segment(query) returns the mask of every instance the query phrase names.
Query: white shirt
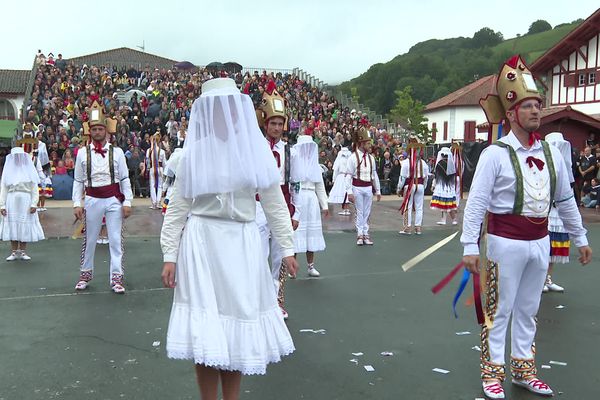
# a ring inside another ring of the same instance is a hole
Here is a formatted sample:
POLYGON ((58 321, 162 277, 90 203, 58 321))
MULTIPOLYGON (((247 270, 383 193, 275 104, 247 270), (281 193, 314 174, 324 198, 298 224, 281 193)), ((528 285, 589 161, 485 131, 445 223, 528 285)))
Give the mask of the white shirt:
MULTIPOLYGON (((285 148, 287 143, 282 140, 277 141, 271 150, 278 153, 280 158, 280 162, 278 167, 280 174, 280 186, 285 185, 285 167, 286 159, 285 148)), ((298 206, 299 203, 297 199, 297 193, 294 189, 292 184, 290 188, 291 204, 293 204, 295 208, 295 212, 291 219, 298 221, 300 217, 300 210, 298 206)), ((290 147, 290 157, 293 157, 295 154, 295 149, 292 147, 290 147)), ((268 139, 266 139, 268 145, 270 146, 270 143, 268 139)), ((291 161, 290 163, 290 169, 291 167, 291 161)))
POLYGON ((358 149, 349 156, 346 166, 346 171, 348 175, 346 175, 346 191, 348 194, 352 194, 352 177, 367 182, 371 181, 375 190, 375 194, 380 195, 380 184, 376 169, 376 163, 373 155, 367 153, 363 160, 363 156, 366 154, 359 149, 358 149), (358 172, 357 153, 360 166, 360 176, 358 176, 358 172))
MULTIPOLYGON (((478 162, 465 209, 461 242, 464 247, 464 255, 479 255, 478 241, 480 234, 480 230, 486 211, 498 214, 512 214, 516 193, 516 180, 508 149, 495 145, 490 145, 482 152, 478 162)), ((530 149, 525 149, 511 130, 508 135, 498 140, 511 146, 516 152, 523 175, 524 194, 522 215, 537 217, 548 215, 545 206, 549 201, 550 196, 549 181, 549 173, 541 143, 537 141, 530 149), (531 169, 525 161, 529 155, 545 162, 541 172, 534 165, 531 169), (547 182, 544 188, 535 188, 535 184, 541 182, 547 182), (538 197, 540 193, 546 197, 542 200, 538 197), (539 177, 533 178, 533 171, 539 177)), ((566 166, 559 150, 553 146, 550 146, 553 162, 556 172, 556 184, 554 200, 561 218, 567 231, 578 248, 587 245, 586 230, 583 225, 569 182, 566 166)))
MULTIPOLYGON (((218 218, 230 221, 248 222, 256 220, 256 208, 255 191, 241 191, 232 193, 212 194, 200 196, 192 200, 181 197, 178 190, 179 184, 177 179, 175 185, 163 223, 160 241, 165 262, 176 262, 182 232, 189 214, 218 218)), ((283 250, 283 257, 293 256, 295 252, 293 241, 293 232, 288 209, 279 186, 275 185, 267 189, 258 191, 265 215, 272 235, 283 250)))
MULTIPOLYGON (((92 147, 91 158, 91 179, 92 187, 100 187, 112 184, 111 180, 109 164, 109 155, 108 151, 110 144, 106 143, 104 147, 106 151, 104 157, 93 150, 93 145, 83 147, 79 149, 76 160, 74 173, 73 192, 72 199, 75 207, 81 207, 82 200, 84 197, 84 189, 88 186, 87 167, 87 153, 88 147, 92 147)), ((119 183, 121 192, 126 197, 122 205, 130 208, 133 195, 129 178, 129 172, 127 166, 126 159, 121 148, 113 146, 113 150, 115 183, 119 183)))
MULTIPOLYGON (((159 147, 158 150, 158 159, 159 165, 156 167, 158 167, 159 175, 162 175, 162 170, 166 165, 166 155, 164 150, 159 147)), ((153 168, 152 161, 152 147, 151 147, 147 150, 146 154, 147 164, 151 170, 153 168)))
MULTIPOLYGON (((410 169, 410 159, 408 158, 401 162, 401 166, 400 177, 397 189, 402 189, 404 183, 407 179, 411 178, 410 169)), ((423 178, 423 184, 425 188, 427 185, 429 173, 430 173, 428 164, 424 160, 420 159, 421 168, 416 168, 416 178, 423 178)))

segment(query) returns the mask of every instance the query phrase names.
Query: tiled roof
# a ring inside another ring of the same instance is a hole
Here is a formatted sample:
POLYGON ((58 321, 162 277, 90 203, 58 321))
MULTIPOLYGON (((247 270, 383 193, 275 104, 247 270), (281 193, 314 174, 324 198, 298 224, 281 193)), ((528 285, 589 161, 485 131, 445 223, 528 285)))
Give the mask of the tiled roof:
POLYGON ((31 70, 8 70, 0 69, 0 93, 9 94, 25 94, 27 84, 31 70))
POLYGON ((92 65, 97 65, 110 64, 118 67, 134 65, 136 68, 148 66, 156 68, 172 68, 177 61, 125 47, 114 49, 100 52, 67 59, 77 65, 81 65, 85 64, 92 65))
POLYGON ((461 106, 479 106, 479 100, 486 97, 487 94, 495 92, 495 75, 490 75, 480 79, 441 98, 427 105, 424 111, 430 111, 444 107, 461 106))

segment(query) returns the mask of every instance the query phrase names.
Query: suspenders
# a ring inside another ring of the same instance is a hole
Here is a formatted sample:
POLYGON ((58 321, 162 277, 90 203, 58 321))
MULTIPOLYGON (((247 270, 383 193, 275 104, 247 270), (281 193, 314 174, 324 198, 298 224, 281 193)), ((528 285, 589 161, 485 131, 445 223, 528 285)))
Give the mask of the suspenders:
MULTIPOLYGON (((91 177, 92 171, 92 167, 91 156, 92 146, 88 145, 86 148, 86 167, 88 187, 92 188, 92 181, 91 177)), ((109 145, 108 153, 109 161, 109 168, 111 179, 111 184, 115 183, 114 157, 113 146, 109 145)))
MULTIPOLYGON (((516 191, 515 200, 513 208, 513 214, 520 215, 523 209, 524 195, 523 176, 516 152, 513 147, 503 142, 498 141, 493 144, 508 149, 511 163, 516 179, 516 191)), ((550 193, 551 198, 549 203, 552 204, 555 192, 556 184, 556 172, 552 157, 550 148, 548 143, 544 141, 540 141, 549 171, 551 188, 550 193)))
MULTIPOLYGON (((357 179, 361 180, 360 179, 361 161, 358 154, 358 151, 355 151, 354 153, 356 157, 357 163, 357 179)), ((368 180, 372 182, 372 168, 373 170, 372 163, 371 154, 366 154, 367 159, 368 157, 369 163, 370 173, 369 177, 371 178, 368 180)))

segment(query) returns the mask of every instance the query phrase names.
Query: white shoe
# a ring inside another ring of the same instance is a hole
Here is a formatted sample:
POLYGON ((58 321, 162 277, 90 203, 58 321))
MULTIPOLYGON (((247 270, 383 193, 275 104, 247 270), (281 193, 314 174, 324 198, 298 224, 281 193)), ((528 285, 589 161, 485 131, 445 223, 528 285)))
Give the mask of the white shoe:
POLYGON ((557 284, 552 281, 550 275, 548 275, 546 279, 546 282, 544 286, 545 290, 547 288, 546 292, 550 291, 551 292, 564 292, 564 288, 557 284))
POLYGON ((407 228, 405 229, 398 232, 398 233, 402 235, 412 235, 412 233, 410 229, 411 228, 407 228))
POLYGON ((362 236, 358 236, 357 239, 356 243, 359 247, 360 246, 364 245, 364 240, 362 236))
POLYGON ((441 225, 446 225, 446 223, 447 223, 445 219, 439 221, 437 221, 436 224, 441 225))
POLYGON ((504 391, 502 386, 500 382, 495 382, 486 384, 486 382, 483 382, 483 391, 485 396, 490 399, 504 399, 505 397, 504 391))
POLYGON ((344 215, 349 216, 351 215, 351 211, 348 209, 346 209, 344 215))
POLYGON ((343 210, 339 212, 338 211, 338 215, 347 215, 346 212, 346 210, 343 210))
POLYGON ((20 255, 20 259, 23 260, 27 261, 31 260, 31 257, 26 254, 26 253, 22 251, 20 255))
POLYGON ((314 265, 309 265, 308 268, 308 275, 311 277, 319 277, 320 275, 319 271, 314 268, 314 265))
POLYGON ((542 291, 543 293, 547 293, 549 291, 549 287, 545 284, 542 291))
POLYGON ((19 259, 19 253, 18 255, 16 251, 13 251, 6 259, 6 261, 13 261, 19 259))
POLYGON ((533 393, 546 396, 553 396, 553 392, 551 388, 545 383, 537 378, 534 378, 527 381, 515 380, 513 378, 512 383, 516 385, 524 388, 528 390, 533 393))
POLYGON ((370 237, 365 235, 363 240, 365 245, 373 245, 374 243, 370 237))
POLYGON ((419 227, 415 227, 415 234, 417 235, 421 235, 422 233, 421 228, 419 227))
POLYGON ((282 313, 284 321, 285 319, 286 321, 289 317, 289 314, 287 312, 284 308, 280 306, 280 309, 282 313))
POLYGON ((452 225, 457 225, 458 223, 459 222, 455 219, 456 220, 452 220, 452 225))

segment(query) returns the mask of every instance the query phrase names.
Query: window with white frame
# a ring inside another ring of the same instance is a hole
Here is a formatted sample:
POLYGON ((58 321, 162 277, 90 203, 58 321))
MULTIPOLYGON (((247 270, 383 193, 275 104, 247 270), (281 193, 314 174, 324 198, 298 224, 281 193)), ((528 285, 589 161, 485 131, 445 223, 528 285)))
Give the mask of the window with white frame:
POLYGON ((579 86, 583 86, 586 85, 586 78, 587 78, 586 74, 579 74, 578 77, 578 84, 579 86))
POLYGON ((596 72, 592 72, 588 74, 588 85, 594 85, 596 82, 596 72))

